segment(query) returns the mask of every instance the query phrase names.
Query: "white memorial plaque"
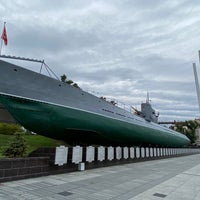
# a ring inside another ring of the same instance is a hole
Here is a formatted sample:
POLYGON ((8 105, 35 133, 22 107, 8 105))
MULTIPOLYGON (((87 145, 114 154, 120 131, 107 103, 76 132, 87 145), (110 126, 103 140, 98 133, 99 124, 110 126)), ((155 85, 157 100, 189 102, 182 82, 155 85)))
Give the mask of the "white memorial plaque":
POLYGON ((183 147, 182 152, 183 155, 185 153, 185 149, 183 147))
POLYGON ((160 148, 157 148, 157 157, 161 156, 160 155, 160 148))
POLYGON ((163 157, 164 155, 164 148, 161 148, 161 153, 163 157))
POLYGON ((180 149, 176 148, 176 154, 179 155, 179 150, 180 149))
POLYGON ((182 154, 184 154, 184 149, 182 149, 182 154))
POLYGON ((135 147, 131 147, 130 150, 130 158, 134 158, 135 157, 134 148, 135 147))
POLYGON ((123 158, 126 159, 128 158, 128 147, 124 147, 123 150, 123 155, 124 153, 123 158))
POLYGON ((90 146, 89 145, 86 149, 86 160, 87 162, 91 162, 94 161, 94 147, 90 146))
POLYGON ((179 154, 182 154, 182 149, 179 149, 179 154))
POLYGON ((114 148, 112 147, 108 147, 108 160, 113 160, 114 158, 114 148))
POLYGON ((140 148, 138 147, 136 147, 136 158, 140 158, 140 148))
POLYGON ((165 148, 165 155, 168 156, 169 155, 168 152, 168 148, 165 148))
POLYGON ((172 153, 172 148, 170 148, 169 150, 169 154, 171 157, 172 153))
POLYGON ((161 147, 160 150, 160 156, 163 156, 163 152, 162 154, 163 149, 161 147))
POLYGON ((118 160, 122 158, 122 152, 121 147, 116 147, 116 159, 118 159, 118 160))
POLYGON ((105 160, 105 148, 103 146, 99 146, 101 147, 98 147, 98 160, 101 161, 105 160))
POLYGON ((150 148, 146 147, 146 156, 148 159, 149 155, 149 149, 150 148))
POLYGON ((170 157, 171 153, 171 148, 169 148, 168 150, 168 154, 170 157))
POLYGON ((175 148, 174 150, 174 155, 178 154, 177 153, 177 150, 175 148))
POLYGON ((182 152, 182 149, 179 148, 179 154, 183 153, 182 152))
POLYGON ((173 155, 176 155, 176 150, 177 149, 173 148, 173 155))
POLYGON ((157 150, 154 146, 153 151, 154 157, 158 156, 157 155, 156 152, 157 154, 157 150))
POLYGON ((163 148, 165 149, 165 156, 167 156, 168 155, 167 148, 163 148))
POLYGON ((172 155, 176 155, 174 153, 174 148, 172 148, 172 155))
POLYGON ((170 155, 173 155, 173 150, 174 149, 170 148, 170 155))
POLYGON ((175 149, 171 148, 171 153, 172 157, 174 154, 174 150, 175 149))
POLYGON ((165 148, 162 148, 162 151, 164 157, 165 155, 165 148))
POLYGON ((160 155, 163 156, 163 148, 161 148, 160 151, 160 155))
POLYGON ((179 147, 178 152, 179 156, 181 153, 181 149, 179 147))
POLYGON ((60 166, 67 163, 68 153, 68 147, 62 146, 58 146, 60 147, 56 147, 55 160, 55 165, 59 165, 60 166))
POLYGON ((76 147, 73 147, 72 152, 72 163, 78 164, 78 163, 82 162, 82 147, 78 146, 74 146, 76 147))
POLYGON ((179 153, 180 152, 179 154, 181 154, 183 153, 183 149, 179 149, 179 153))
POLYGON ((141 149, 141 157, 144 158, 145 156, 145 151, 143 146, 141 149))
POLYGON ((171 148, 169 148, 168 150, 168 154, 170 157, 171 153, 171 148))
POLYGON ((153 148, 151 146, 150 151, 150 157, 153 157, 153 148))

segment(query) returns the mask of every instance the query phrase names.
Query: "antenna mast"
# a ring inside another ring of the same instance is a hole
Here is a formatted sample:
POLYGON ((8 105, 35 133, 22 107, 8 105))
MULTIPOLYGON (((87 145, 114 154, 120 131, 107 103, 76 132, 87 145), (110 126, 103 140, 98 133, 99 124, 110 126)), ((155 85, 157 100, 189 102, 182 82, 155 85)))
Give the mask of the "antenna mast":
POLYGON ((147 89, 147 94, 146 103, 149 103, 150 102, 149 97, 149 93, 147 89))

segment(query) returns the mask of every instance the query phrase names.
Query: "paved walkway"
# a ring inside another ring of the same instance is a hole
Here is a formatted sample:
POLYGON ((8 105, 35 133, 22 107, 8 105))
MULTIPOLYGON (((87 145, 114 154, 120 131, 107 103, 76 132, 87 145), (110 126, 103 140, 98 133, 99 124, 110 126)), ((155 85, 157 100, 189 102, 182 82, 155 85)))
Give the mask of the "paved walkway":
POLYGON ((106 199, 115 200, 190 200, 200 200, 200 154, 195 155, 173 158, 135 163, 95 169, 85 171, 62 174, 16 181, 0 183, 0 200, 51 200, 55 199, 62 200, 70 199, 83 200, 102 200, 106 199))

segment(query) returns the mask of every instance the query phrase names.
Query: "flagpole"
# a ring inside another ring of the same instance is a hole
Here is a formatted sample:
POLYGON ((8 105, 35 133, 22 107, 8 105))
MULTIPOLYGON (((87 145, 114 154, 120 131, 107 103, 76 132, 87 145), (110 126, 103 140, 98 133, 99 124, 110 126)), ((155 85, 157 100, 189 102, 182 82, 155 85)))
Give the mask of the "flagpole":
POLYGON ((1 55, 3 43, 3 40, 1 38, 1 42, 0 51, 0 55, 1 55))

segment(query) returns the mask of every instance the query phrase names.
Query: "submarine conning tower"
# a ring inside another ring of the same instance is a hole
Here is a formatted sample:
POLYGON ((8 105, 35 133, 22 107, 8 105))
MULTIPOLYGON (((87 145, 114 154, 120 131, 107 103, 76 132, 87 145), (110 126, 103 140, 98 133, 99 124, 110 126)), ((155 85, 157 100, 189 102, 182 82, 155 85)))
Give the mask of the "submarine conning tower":
POLYGON ((159 113, 155 111, 152 107, 150 103, 148 91, 147 93, 147 97, 146 102, 141 104, 141 112, 138 114, 146 120, 150 122, 158 123, 158 121, 159 113))

